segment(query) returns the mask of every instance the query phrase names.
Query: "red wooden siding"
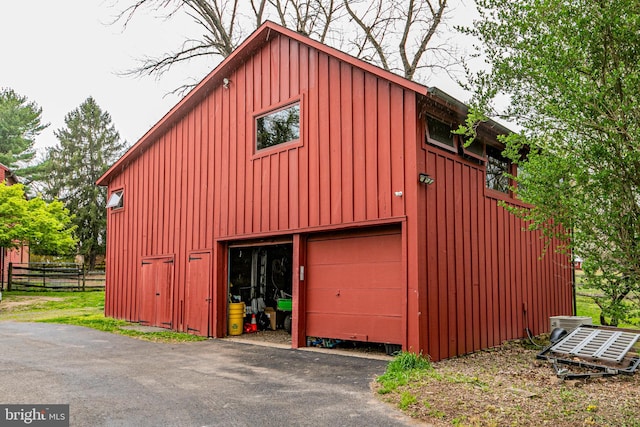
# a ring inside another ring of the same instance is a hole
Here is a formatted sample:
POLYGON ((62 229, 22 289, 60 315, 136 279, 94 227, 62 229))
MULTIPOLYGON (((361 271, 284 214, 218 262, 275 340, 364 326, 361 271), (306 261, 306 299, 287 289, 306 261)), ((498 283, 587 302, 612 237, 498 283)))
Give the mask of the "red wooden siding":
POLYGON ((216 240, 312 229, 393 219, 402 220, 405 214, 404 198, 393 196, 394 191, 405 191, 405 147, 416 145, 416 93, 396 85, 290 38, 280 35, 272 39, 227 76, 230 81, 228 90, 221 85, 209 92, 139 156, 133 159, 109 184, 109 190, 124 189, 125 208, 110 213, 108 220, 108 268, 107 315, 134 320, 138 317, 137 299, 140 258, 161 255, 175 255, 176 290, 174 300, 174 324, 183 329, 188 252, 213 248, 216 240), (291 101, 301 102, 301 141, 255 152, 254 118, 256 114, 291 101), (403 113, 406 105, 412 106, 409 115, 403 113))
POLYGON ((427 314, 428 353, 436 360, 497 345, 504 341, 525 336, 524 330, 528 326, 536 335, 548 330, 548 316, 571 313, 572 304, 571 272, 567 258, 550 248, 542 259, 543 243, 540 234, 522 230, 526 224, 497 204, 500 197, 485 189, 484 168, 433 148, 426 150, 426 170, 436 181, 425 189, 427 232, 426 240, 427 314))
POLYGON ((0 165, 0 182, 5 182, 6 180, 6 185, 12 185, 18 183, 18 179, 17 178, 12 171, 11 171, 5 166, 1 164, 0 165))

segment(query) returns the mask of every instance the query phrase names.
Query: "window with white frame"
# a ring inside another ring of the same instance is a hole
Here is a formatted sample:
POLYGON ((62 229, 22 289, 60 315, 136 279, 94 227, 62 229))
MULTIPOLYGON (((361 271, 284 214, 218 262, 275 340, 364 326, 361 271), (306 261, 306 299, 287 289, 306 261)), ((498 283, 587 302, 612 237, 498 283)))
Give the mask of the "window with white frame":
POLYGON ((124 193, 122 189, 120 189, 112 192, 108 200, 106 207, 112 210, 120 209, 124 207, 124 193))

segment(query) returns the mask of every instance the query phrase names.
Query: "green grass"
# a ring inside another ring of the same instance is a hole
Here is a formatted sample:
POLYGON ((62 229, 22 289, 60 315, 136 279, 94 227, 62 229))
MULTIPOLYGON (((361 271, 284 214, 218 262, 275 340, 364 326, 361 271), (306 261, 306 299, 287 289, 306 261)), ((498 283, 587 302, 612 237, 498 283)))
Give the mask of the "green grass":
MULTIPOLYGON (((594 325, 600 325, 600 309, 591 297, 583 295, 576 295, 576 316, 584 316, 591 317, 594 325)), ((640 318, 633 317, 627 322, 620 322, 617 327, 636 329, 640 326, 640 318)))
POLYGON ((598 325, 600 324, 600 310, 593 300, 593 299, 587 296, 577 295, 576 298, 576 312, 577 316, 585 316, 593 318, 593 324, 598 325))
MULTIPOLYGON (((580 270, 575 271, 576 287, 576 316, 587 316, 592 318, 594 325, 600 325, 600 309, 591 296, 597 296, 603 294, 600 290, 583 286, 583 280, 584 272, 580 270)), ((618 326, 622 328, 628 328, 637 329, 640 325, 640 317, 632 317, 626 322, 620 322, 618 326)))
POLYGON ((134 324, 125 321, 104 317, 104 291, 85 292, 3 292, 3 303, 0 303, 0 321, 43 322, 47 323, 68 324, 87 327, 107 332, 134 337, 151 341, 172 342, 200 341, 206 338, 189 334, 169 331, 155 332, 143 332, 126 328, 134 324), (25 303, 21 305, 14 305, 8 310, 9 303, 25 303))
POLYGON ((417 402, 417 400, 416 396, 406 391, 401 394, 401 397, 399 405, 400 409, 405 410, 411 405, 417 402))
POLYGON ((401 352, 390 361, 384 374, 376 379, 382 386, 377 393, 384 394, 389 393, 395 390, 399 387, 405 385, 411 381, 415 381, 426 375, 435 373, 429 359, 423 356, 408 352, 401 352))

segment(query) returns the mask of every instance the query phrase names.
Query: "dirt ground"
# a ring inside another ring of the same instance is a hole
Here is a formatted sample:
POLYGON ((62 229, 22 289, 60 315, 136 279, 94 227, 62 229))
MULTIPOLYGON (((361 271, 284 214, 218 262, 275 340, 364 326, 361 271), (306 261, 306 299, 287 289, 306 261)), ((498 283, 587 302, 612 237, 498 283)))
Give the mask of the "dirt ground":
POLYGON ((12 296, 11 301, 3 300, 0 303, 0 312, 5 312, 18 311, 22 308, 28 307, 33 308, 34 305, 45 302, 50 301, 62 301, 64 298, 56 297, 34 296, 12 296))
MULTIPOLYGON (((497 348, 435 363, 432 375, 403 387, 396 393, 379 395, 381 399, 404 408, 405 412, 416 419, 437 426, 524 426, 533 425, 574 426, 640 426, 640 373, 585 380, 560 380, 547 360, 536 360, 536 355, 541 351, 517 342, 511 342, 497 348)), ((379 385, 374 384, 374 389, 380 389, 379 385)))

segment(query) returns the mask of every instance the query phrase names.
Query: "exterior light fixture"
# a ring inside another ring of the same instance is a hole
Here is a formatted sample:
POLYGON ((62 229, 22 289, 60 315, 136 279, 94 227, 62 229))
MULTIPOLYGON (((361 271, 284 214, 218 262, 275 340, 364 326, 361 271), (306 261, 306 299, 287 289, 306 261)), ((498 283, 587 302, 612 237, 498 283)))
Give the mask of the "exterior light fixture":
POLYGON ((223 86, 226 90, 227 89, 229 88, 230 81, 227 77, 223 78, 223 86))
POLYGON ((431 177, 428 175, 424 173, 419 173, 419 183, 427 185, 433 184, 435 180, 431 177))

